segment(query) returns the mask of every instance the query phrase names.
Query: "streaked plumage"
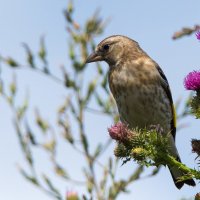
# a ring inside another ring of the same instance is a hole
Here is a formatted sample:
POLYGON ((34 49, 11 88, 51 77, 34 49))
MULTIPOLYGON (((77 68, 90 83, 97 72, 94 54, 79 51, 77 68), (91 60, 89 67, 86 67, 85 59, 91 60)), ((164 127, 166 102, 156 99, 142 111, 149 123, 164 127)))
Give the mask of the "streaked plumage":
MULTIPOLYGON (((163 130, 165 134, 172 134, 169 138, 169 150, 171 154, 180 161, 179 155, 175 145, 176 123, 175 114, 172 97, 168 82, 162 70, 155 61, 150 58, 140 47, 137 42, 125 36, 116 35, 107 38, 100 42, 95 51, 95 52, 88 57, 87 62, 106 61, 109 65, 109 85, 112 93, 116 101, 121 121, 127 123, 130 128, 152 128, 150 127, 159 125, 163 130)), ((176 187, 180 189, 184 183, 194 186, 195 184, 193 179, 182 182, 177 182, 177 178, 183 174, 178 169, 174 168, 170 168, 171 173, 176 187)))

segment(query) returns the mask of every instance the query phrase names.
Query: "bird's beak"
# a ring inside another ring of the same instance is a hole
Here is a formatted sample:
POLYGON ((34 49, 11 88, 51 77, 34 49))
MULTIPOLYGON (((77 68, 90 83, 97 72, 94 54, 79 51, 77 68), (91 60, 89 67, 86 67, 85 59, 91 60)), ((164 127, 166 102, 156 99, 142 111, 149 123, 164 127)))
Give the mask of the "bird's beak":
POLYGON ((101 55, 99 55, 95 52, 88 56, 87 60, 86 58, 86 63, 89 63, 98 61, 102 61, 103 59, 101 55))

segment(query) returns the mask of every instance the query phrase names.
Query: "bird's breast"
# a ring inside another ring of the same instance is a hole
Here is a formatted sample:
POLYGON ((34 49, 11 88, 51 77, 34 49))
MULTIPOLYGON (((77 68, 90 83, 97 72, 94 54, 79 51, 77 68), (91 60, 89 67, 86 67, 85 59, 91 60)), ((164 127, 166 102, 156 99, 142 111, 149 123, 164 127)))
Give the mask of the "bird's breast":
POLYGON ((151 125, 156 125, 160 124, 162 126, 169 126, 165 128, 170 129, 170 122, 172 117, 170 103, 164 90, 151 72, 135 70, 134 69, 128 70, 125 69, 120 71, 118 70, 113 70, 109 75, 109 82, 111 91, 116 101, 121 120, 129 124, 130 127, 135 128, 135 127, 144 128, 151 125))

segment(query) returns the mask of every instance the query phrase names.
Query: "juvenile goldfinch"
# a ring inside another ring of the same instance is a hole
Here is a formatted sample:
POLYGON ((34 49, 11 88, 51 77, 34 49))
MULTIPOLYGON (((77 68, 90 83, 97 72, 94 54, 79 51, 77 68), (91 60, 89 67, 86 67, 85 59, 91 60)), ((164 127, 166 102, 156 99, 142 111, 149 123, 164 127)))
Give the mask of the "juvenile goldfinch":
MULTIPOLYGON (((121 121, 128 124, 129 128, 138 128, 142 129, 146 128, 149 129, 153 126, 158 126, 162 128, 164 134, 170 134, 168 144, 169 142, 169 153, 179 161, 180 159, 175 143, 176 125, 175 112, 171 93, 167 79, 159 65, 153 60, 142 50, 137 42, 127 37, 119 35, 113 35, 100 42, 93 53, 86 60, 87 63, 99 61, 104 61, 108 63, 109 67, 109 87, 116 101, 121 121)), ((195 183, 193 179, 177 182, 178 178, 184 174, 176 167, 170 167, 169 169, 176 186, 179 190, 184 184, 195 186, 195 183)))

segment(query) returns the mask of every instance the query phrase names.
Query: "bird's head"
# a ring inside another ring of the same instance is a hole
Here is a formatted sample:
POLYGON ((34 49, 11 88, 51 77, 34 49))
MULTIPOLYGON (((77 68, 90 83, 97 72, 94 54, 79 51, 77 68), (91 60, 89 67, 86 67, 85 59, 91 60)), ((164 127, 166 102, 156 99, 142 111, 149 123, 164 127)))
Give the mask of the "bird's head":
POLYGON ((132 59, 137 56, 138 57, 137 53, 141 54, 142 51, 139 46, 137 42, 125 36, 117 35, 113 35, 115 36, 111 36, 105 39, 98 44, 94 52, 87 58, 86 63, 94 62, 99 61, 103 61, 107 62, 110 66, 114 66, 116 65, 122 61, 124 61, 129 58, 132 59))

